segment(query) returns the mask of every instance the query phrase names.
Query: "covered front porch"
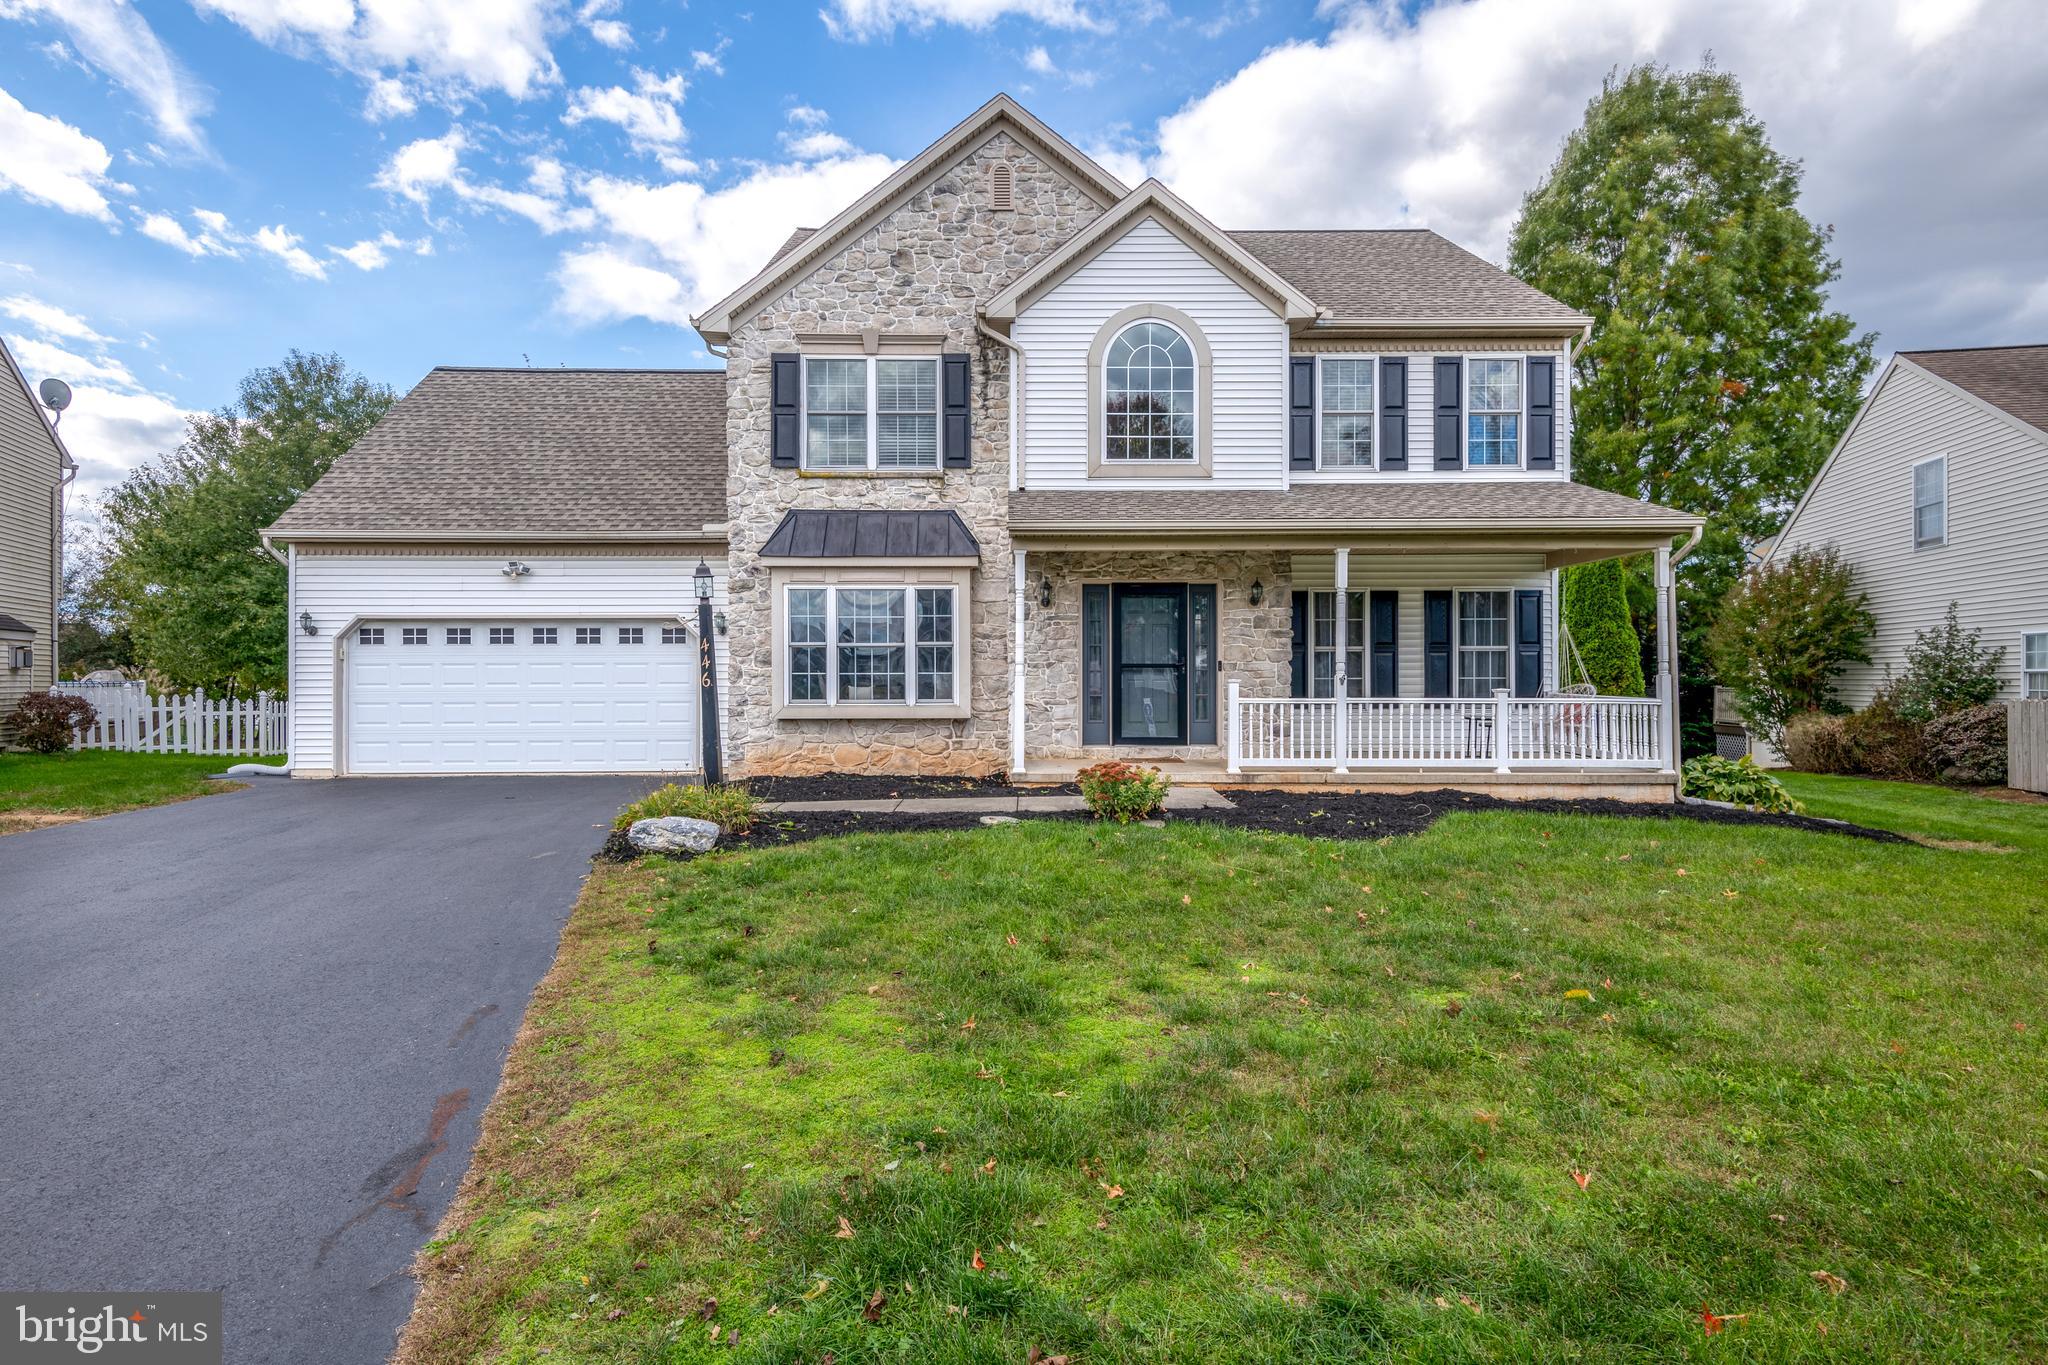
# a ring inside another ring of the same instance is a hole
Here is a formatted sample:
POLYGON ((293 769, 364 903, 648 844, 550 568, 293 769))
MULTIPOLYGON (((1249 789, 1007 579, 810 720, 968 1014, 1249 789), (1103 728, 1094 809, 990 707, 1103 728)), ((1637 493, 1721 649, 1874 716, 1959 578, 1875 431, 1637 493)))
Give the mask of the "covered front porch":
POLYGON ((1317 535, 1292 527, 1162 529, 1134 535, 1127 520, 1112 537, 1075 528, 1013 530, 1018 648, 1013 658, 1010 773, 1019 782, 1064 782, 1088 764, 1114 758, 1155 764, 1190 785, 1326 785, 1375 790, 1466 789, 1504 796, 1672 800, 1677 782, 1672 531, 1660 525, 1344 530, 1317 535), (1559 599, 1559 570, 1568 565, 1647 550, 1655 561, 1658 614, 1655 686, 1649 697, 1596 696, 1570 664, 1559 599))

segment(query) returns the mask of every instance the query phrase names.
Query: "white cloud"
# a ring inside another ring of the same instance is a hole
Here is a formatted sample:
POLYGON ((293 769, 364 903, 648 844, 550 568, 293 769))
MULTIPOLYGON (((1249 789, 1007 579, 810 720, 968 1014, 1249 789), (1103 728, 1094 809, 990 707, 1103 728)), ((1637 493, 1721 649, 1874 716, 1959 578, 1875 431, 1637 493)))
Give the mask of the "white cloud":
MULTIPOLYGON (((1906 0, 1888 12, 1846 4, 1787 6, 1772 0, 1577 0, 1566 11, 1510 0, 1477 0, 1428 8, 1411 20, 1395 5, 1336 6, 1328 36, 1278 45, 1156 125, 1143 162, 1212 219, 1229 227, 1428 225, 1498 262, 1523 193, 1539 181, 1609 69, 1649 60, 1691 68, 1705 51, 1742 80, 1746 99, 1780 152, 1805 162, 1804 210, 1841 229, 1834 245, 1845 266, 1835 297, 1861 324, 1884 326, 1890 345, 1934 345, 2020 340, 2027 291, 2041 279, 2039 185, 2048 182, 2048 103, 2040 98, 2040 73, 2048 68, 2048 34, 2028 0, 1906 0)), ((1127 180, 1136 166, 1106 163, 1127 180)))
POLYGON ((252 240, 260 249, 278 258, 295 274, 308 278, 325 280, 327 266, 300 246, 302 238, 280 225, 259 227, 252 240))
POLYGON ((400 148, 379 171, 373 182, 373 186, 397 193, 423 206, 428 202, 434 189, 452 184, 459 175, 461 155, 468 145, 467 136, 458 125, 440 138, 417 139, 400 148))
MULTIPOLYGON (((633 68, 634 89, 630 90, 620 86, 580 88, 571 93, 561 122, 572 127, 588 121, 610 122, 622 128, 636 150, 664 157, 674 157, 687 136, 678 107, 686 96, 687 84, 680 72, 661 77, 650 71, 633 68)), ((670 169, 686 174, 681 166, 670 169)))
POLYGON ((669 272, 637 263, 615 249, 599 246, 564 254, 555 275, 561 310, 574 321, 598 322, 636 316, 686 327, 689 312, 682 282, 669 272))
POLYGON ((239 252, 222 238, 222 233, 229 231, 224 216, 205 210, 194 210, 193 217, 204 225, 198 233, 191 232, 168 213, 150 212, 143 216, 139 229, 144 235, 196 258, 207 255, 238 256, 239 252))
POLYGON ((707 71, 714 75, 723 75, 725 71, 722 59, 724 54, 731 44, 731 39, 721 37, 712 49, 708 50, 695 49, 691 53, 693 68, 700 71, 707 71))
POLYGON ((567 192, 567 170, 560 161, 550 157, 534 157, 530 163, 529 186, 537 193, 545 197, 559 199, 567 192))
POLYGON ((135 387, 138 381, 126 364, 102 352, 89 356, 79 353, 58 341, 32 335, 9 335, 8 344, 25 375, 61 377, 74 385, 96 383, 121 387, 135 387))
POLYGON ((558 164, 543 158, 534 162, 533 190, 519 191, 473 178, 462 168, 461 157, 471 144, 464 130, 458 126, 439 138, 415 140, 397 151, 375 177, 373 184, 429 209, 436 192, 444 190, 471 207, 493 208, 526 218, 546 233, 584 229, 595 221, 589 209, 564 203, 565 176, 558 164))
POLYGON ((629 26, 622 21, 606 19, 594 21, 587 27, 592 38, 601 44, 614 50, 624 50, 632 47, 634 43, 629 26))
POLYGON ((207 94, 170 53, 140 13, 125 0, 0 0, 0 18, 41 18, 63 29, 82 58, 127 90, 142 105, 163 138, 189 151, 203 150, 205 143, 200 121, 211 105, 207 94))
POLYGON ((0 299, 0 312, 28 324, 42 334, 67 340, 98 344, 107 343, 110 339, 93 330, 84 319, 64 309, 26 294, 17 294, 0 299))
POLYGON ((410 115, 417 111, 418 101, 402 80, 386 77, 379 77, 371 80, 364 104, 364 116, 373 122, 381 122, 410 115))
POLYGON ((113 214, 104 191, 125 189, 106 177, 111 158, 103 143, 63 121, 29 110, 4 89, 0 91, 0 177, 0 191, 10 190, 30 200, 75 214, 113 223, 113 214))
POLYGON ((1013 17, 1056 28, 1101 31, 1105 24, 1077 0, 831 0, 819 13, 832 37, 859 42, 888 34, 899 27, 922 31, 942 22, 980 31, 1002 19, 1013 17))
POLYGON ((786 115, 787 121, 794 126, 811 127, 819 127, 829 122, 830 115, 824 110, 805 104, 799 104, 789 109, 786 115))
POLYGON ((500 91, 522 100, 556 83, 560 76, 549 43, 565 22, 561 0, 193 0, 198 9, 230 19, 267 44, 294 53, 319 52, 343 68, 369 78, 406 73, 452 101, 477 92, 500 91))
POLYGON ((1045 47, 1041 45, 1032 48, 1026 53, 1023 62, 1027 69, 1037 74, 1049 76, 1056 75, 1058 70, 1045 47))
POLYGON ((417 255, 432 255, 432 238, 407 240, 386 229, 374 238, 363 239, 350 246, 328 246, 329 251, 365 272, 381 269, 388 264, 392 251, 409 251, 417 255))
POLYGON ((793 156, 801 160, 815 160, 851 154, 855 150, 853 144, 839 134, 828 131, 820 130, 784 138, 784 144, 793 156))

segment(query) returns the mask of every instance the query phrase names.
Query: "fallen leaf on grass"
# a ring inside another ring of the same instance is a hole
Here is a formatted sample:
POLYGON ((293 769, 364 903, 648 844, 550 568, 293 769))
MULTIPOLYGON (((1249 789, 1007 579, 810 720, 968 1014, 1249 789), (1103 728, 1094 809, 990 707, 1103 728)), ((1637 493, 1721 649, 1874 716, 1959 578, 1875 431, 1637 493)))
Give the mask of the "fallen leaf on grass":
POLYGON ((1105 1191, 1107 1198, 1114 1200, 1123 1196, 1124 1192, 1123 1187, 1104 1181, 1097 1181, 1101 1188, 1105 1191))
POLYGON ((901 1163, 900 1160, 891 1160, 882 1167, 885 1172, 893 1172, 899 1168, 901 1163))
POLYGON ((1191 896, 1185 893, 1181 898, 1181 903, 1184 905, 1191 905, 1191 896))
POLYGON ((1840 1294, 1848 1288, 1846 1280, 1830 1272, 1823 1270, 1810 1271, 1810 1277, 1827 1288, 1831 1294, 1840 1294))
POLYGON ((702 1302, 697 1311, 697 1315, 700 1320, 708 1320, 716 1315, 720 1302, 714 1297, 707 1297, 702 1302))
POLYGON ((804 1301, 814 1301, 828 1291, 830 1283, 829 1279, 821 1277, 813 1287, 802 1295, 804 1301))
POLYGON ((1490 1126, 1497 1124, 1499 1116, 1496 1112, 1482 1110, 1476 1110, 1473 1115, 1474 1120, 1479 1123, 1490 1126))
POLYGON ((1570 1173, 1571 1177, 1583 1192, 1588 1187, 1591 1177, 1589 1172, 1583 1172, 1574 1168, 1570 1173))
POLYGON ((835 1239, 853 1239, 856 1234, 848 1219, 843 1215, 838 1218, 838 1229, 835 1235, 835 1239))
POLYGON ((1593 997, 1589 990, 1582 988, 1573 988, 1564 992, 1563 998, 1569 1000, 1582 1000, 1591 1001, 1593 997))
POLYGON ((1108 1229, 1109 1225, 1106 1215, 1104 1216, 1099 1216, 1094 1229, 1100 1231, 1108 1229))
POLYGON ((1750 1315, 1746 1313, 1738 1314, 1717 1315, 1703 1303, 1700 1312, 1700 1318, 1704 1333, 1709 1336, 1717 1334, 1724 1330, 1727 1323, 1746 1320, 1750 1315))
POLYGON ((973 1015, 960 1026, 960 1031, 966 1032, 975 1030, 977 1026, 977 1020, 973 1015))
POLYGON ((993 1174, 997 1165, 997 1159, 992 1157, 979 1168, 983 1174, 993 1174))
POLYGON ((878 1287, 872 1297, 864 1307, 862 1315, 867 1322, 878 1322, 887 1300, 884 1290, 878 1287))
POLYGON ((1457 1018, 1462 1012, 1463 1008, 1462 1001, 1452 997, 1444 1006, 1444 1012, 1448 1017, 1457 1018))
POLYGON ((1066 1354, 1048 1355, 1034 1345, 1028 1350, 1026 1365, 1068 1365, 1070 1357, 1066 1354))
POLYGON ((971 1268, 977 1272, 986 1270, 987 1266, 982 1256, 980 1248, 976 1247, 973 1252, 970 1263, 971 1268))
POLYGON ((1012 947, 1019 946, 1019 940, 1013 933, 1006 936, 1006 945, 1012 947))

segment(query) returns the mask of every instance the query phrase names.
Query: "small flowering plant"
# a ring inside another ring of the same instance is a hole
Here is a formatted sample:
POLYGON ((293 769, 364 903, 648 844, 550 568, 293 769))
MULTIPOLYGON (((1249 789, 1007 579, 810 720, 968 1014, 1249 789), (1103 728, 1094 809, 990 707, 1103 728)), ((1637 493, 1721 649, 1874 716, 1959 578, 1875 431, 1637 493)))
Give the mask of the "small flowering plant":
POLYGON ((1125 823, 1150 817, 1161 810, 1170 782, 1158 769, 1113 760, 1103 762, 1082 770, 1077 777, 1086 806, 1098 818, 1125 823))

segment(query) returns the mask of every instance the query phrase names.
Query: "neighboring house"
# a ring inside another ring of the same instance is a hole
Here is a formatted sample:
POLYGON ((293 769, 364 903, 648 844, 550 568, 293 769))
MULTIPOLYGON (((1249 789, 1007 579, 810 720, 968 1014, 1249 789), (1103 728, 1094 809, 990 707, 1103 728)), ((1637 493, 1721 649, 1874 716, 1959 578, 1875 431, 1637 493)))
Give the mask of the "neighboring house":
POLYGON ((2048 697, 2048 345, 1900 352, 1894 357, 1775 541, 1771 554, 1780 560, 1796 549, 1835 545, 1852 566, 1877 621, 1869 665, 1849 665, 1835 690, 1854 709, 1864 707, 1887 677, 1901 673, 1915 633, 1940 624, 1953 600, 1963 626, 1980 630, 1984 644, 2005 649, 1999 677, 2003 697, 2048 697))
POLYGON ((56 603, 60 586, 61 490, 74 466, 21 369, 0 341, 0 717, 5 717, 24 693, 49 687, 56 675, 56 603))
POLYGON ((1427 230, 1223 232, 1155 181, 1129 189, 1007 97, 998 96, 822 228, 797 230, 756 276, 693 320, 727 364, 723 372, 436 369, 270 530, 292 565, 291 757, 296 773, 691 769, 700 749, 691 575, 702 559, 717 597, 722 753, 729 773, 879 771, 1060 777, 1101 756, 1175 761, 1192 776, 1583 790, 1667 800, 1674 784, 1671 708, 1660 700, 1557 698, 1557 568, 1583 560, 1654 551, 1668 620, 1671 546, 1701 519, 1572 483, 1569 367, 1589 320, 1427 230))

